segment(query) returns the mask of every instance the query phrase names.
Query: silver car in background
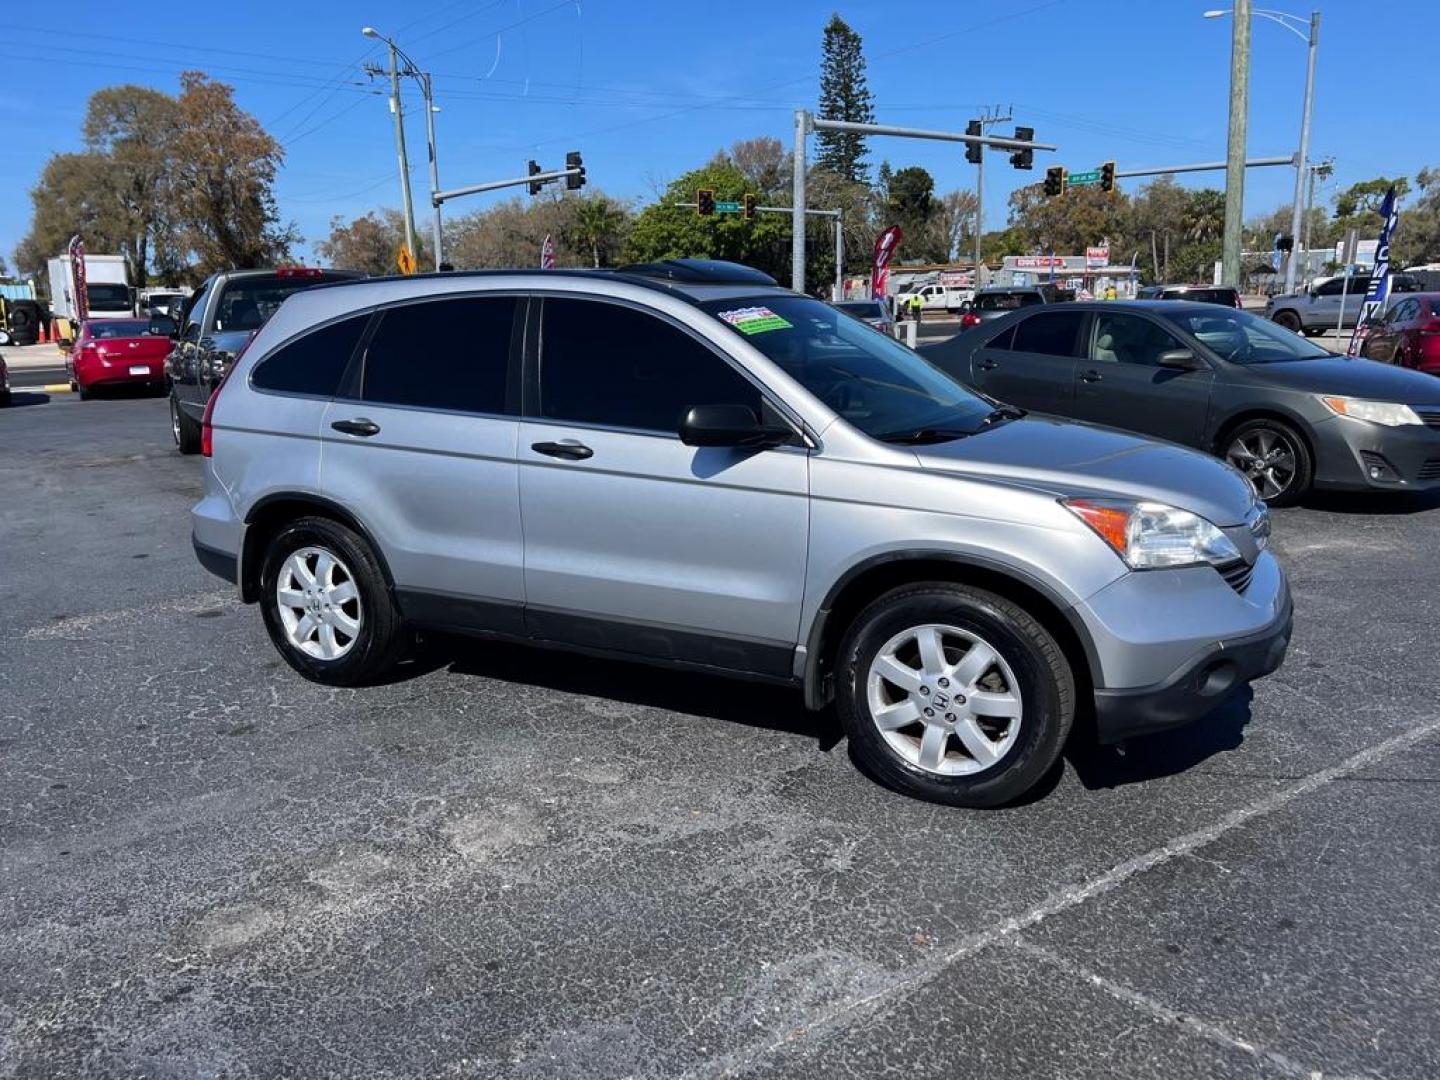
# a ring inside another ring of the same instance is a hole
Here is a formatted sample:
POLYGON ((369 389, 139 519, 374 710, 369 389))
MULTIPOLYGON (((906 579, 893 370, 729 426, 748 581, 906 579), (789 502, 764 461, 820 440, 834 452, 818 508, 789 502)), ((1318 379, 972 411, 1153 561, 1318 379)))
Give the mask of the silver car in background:
POLYGON ((1022 796, 1054 766, 1079 715, 1108 742, 1202 718, 1225 696, 1282 663, 1293 618, 1286 578, 1267 546, 1268 513, 1239 472, 1202 454, 1104 429, 1026 415, 973 393, 902 346, 830 307, 732 264, 683 260, 616 273, 575 271, 459 273, 322 286, 289 297, 238 360, 204 415, 206 493, 192 513, 195 549, 202 563, 258 605, 276 649, 304 677, 339 686, 375 681, 403 655, 415 627, 457 631, 795 685, 813 710, 834 702, 859 766, 909 795, 957 805, 997 806, 1022 796))

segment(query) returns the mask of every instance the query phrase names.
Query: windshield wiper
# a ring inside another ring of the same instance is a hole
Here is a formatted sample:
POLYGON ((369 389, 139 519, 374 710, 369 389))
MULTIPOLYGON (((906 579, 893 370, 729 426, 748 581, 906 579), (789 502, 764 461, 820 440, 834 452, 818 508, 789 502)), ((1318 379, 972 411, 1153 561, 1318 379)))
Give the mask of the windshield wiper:
POLYGON ((911 430, 886 433, 876 436, 879 441, 897 444, 916 444, 956 440, 970 436, 975 432, 956 429, 926 427, 911 430))
POLYGON ((1004 420, 1013 420, 1020 419, 1028 415, 1027 410, 1010 405, 1000 405, 989 413, 981 422, 985 424, 993 423, 1004 420))

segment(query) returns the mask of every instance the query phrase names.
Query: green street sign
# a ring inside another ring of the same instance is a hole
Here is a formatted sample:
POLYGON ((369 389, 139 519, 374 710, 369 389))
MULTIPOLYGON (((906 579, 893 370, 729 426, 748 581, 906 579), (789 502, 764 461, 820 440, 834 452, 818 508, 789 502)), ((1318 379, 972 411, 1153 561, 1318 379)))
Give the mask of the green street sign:
POLYGON ((1081 172, 1070 172, 1067 179, 1069 186, 1082 186, 1100 184, 1102 177, 1100 169, 1081 172))
POLYGON ((715 203, 715 208, 718 213, 737 213, 741 212, 741 204, 737 201, 726 201, 720 200, 715 203))

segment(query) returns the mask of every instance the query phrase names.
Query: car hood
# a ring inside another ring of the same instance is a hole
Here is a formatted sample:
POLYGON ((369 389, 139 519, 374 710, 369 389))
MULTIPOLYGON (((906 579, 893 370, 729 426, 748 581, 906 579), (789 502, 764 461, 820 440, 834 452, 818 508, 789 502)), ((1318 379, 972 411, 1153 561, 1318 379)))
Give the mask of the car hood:
POLYGON ((1054 418, 1032 415, 959 440, 914 447, 923 467, 991 480, 1002 479, 1048 490, 1059 496, 1113 497, 1158 501, 1197 513, 1220 527, 1242 524, 1254 503, 1251 487, 1238 471, 1207 455, 1173 444, 1152 441, 1110 429, 1054 418))
POLYGON ((1308 392, 1351 396, 1373 400, 1425 405, 1440 405, 1440 381, 1431 375, 1370 360, 1337 356, 1333 357, 1250 365, 1243 368, 1243 380, 1253 385, 1273 386, 1308 392))

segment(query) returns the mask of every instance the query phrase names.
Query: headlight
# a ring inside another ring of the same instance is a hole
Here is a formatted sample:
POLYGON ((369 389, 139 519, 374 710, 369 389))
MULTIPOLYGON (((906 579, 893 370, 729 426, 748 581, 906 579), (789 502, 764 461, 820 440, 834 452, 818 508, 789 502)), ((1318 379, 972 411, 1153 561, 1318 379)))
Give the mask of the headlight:
POLYGON ((1241 559, 1240 552, 1229 538, 1211 522, 1191 512, 1158 503, 1115 500, 1071 499, 1061 503, 1088 524, 1133 570, 1154 569, 1206 564, 1217 565, 1241 559))
POLYGON ((1347 397, 1322 395, 1318 398, 1329 410, 1338 415, 1388 426, 1415 425, 1423 424, 1422 420, 1410 406, 1403 404, 1372 401, 1347 397))

